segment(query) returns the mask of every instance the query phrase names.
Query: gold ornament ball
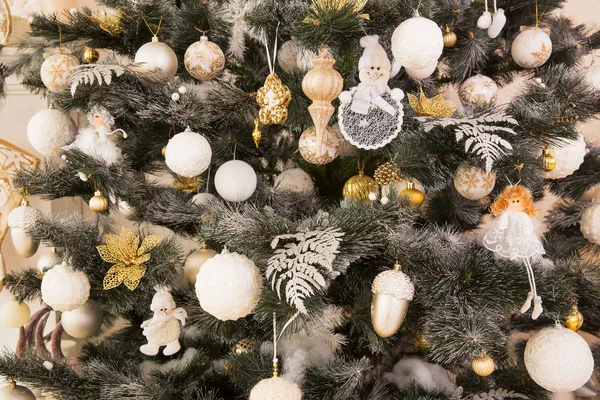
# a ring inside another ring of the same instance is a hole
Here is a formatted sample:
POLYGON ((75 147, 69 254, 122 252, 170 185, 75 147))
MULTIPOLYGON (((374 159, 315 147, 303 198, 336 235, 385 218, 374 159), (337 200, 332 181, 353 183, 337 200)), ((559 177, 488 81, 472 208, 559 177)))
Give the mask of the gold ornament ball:
POLYGON ((237 342, 235 346, 234 350, 237 355, 240 355, 249 353, 253 351, 255 346, 255 342, 251 339, 247 338, 244 338, 237 342))
POLYGON ((577 332, 581 327, 583 325, 584 319, 583 315, 579 311, 577 307, 578 306, 573 306, 565 322, 567 328, 575 332, 577 332))
POLYGON ((300 137, 298 144, 299 151, 304 159, 312 164, 321 165, 331 162, 338 156, 341 145, 341 140, 337 131, 330 127, 326 127, 325 131, 322 138, 320 146, 319 146, 315 127, 311 127, 304 131, 300 137))
POLYGON ((106 211, 108 208, 109 202, 108 204, 108 199, 104 196, 100 190, 96 190, 94 196, 90 199, 89 204, 90 209, 94 212, 99 213, 106 211))
POLYGON ((390 161, 381 165, 375 170, 374 174, 374 178, 377 183, 381 186, 385 186, 391 183, 396 183, 400 181, 400 169, 394 161, 390 161))
POLYGON ((494 360, 491 357, 484 353, 484 354, 480 356, 473 359, 472 364, 472 368, 475 373, 480 376, 484 377, 488 376, 492 374, 495 368, 494 360))
POLYGON ((361 170, 358 174, 352 177, 344 184, 343 191, 343 197, 346 199, 352 198, 353 199, 365 202, 373 202, 368 196, 372 193, 378 193, 378 187, 376 181, 372 178, 363 174, 365 173, 361 170))
POLYGON ((9 380, 8 385, 5 387, 0 389, 0 400, 36 400, 36 398, 32 391, 23 386, 17 385, 13 380, 9 380))
POLYGON ((546 146, 543 151, 542 154, 542 164, 544 171, 549 172, 553 171, 556 168, 557 162, 550 149, 546 146))
POLYGON ((79 61, 73 55, 60 53, 49 56, 43 63, 41 67, 40 74, 42 80, 45 86, 52 92, 59 92, 64 90, 69 85, 69 81, 74 72, 74 68, 80 65, 79 61))
POLYGON ((428 349, 428 344, 422 332, 415 337, 414 344, 418 351, 422 353, 427 353, 428 349))
POLYGON ((451 48, 455 46, 457 42, 457 36, 453 31, 452 32, 448 26, 447 28, 446 26, 444 36, 443 34, 444 47, 449 48, 451 48))
POLYGON ((167 147, 165 144, 161 150, 161 154, 164 158, 165 156, 167 147))
POLYGON ((197 275, 202 265, 209 259, 215 256, 217 252, 211 249, 207 249, 206 246, 195 251, 188 256, 185 262, 184 267, 184 274, 186 279, 190 284, 195 285, 197 275))
POLYGON ((11 328, 19 328, 25 325, 29 319, 31 314, 30 308, 25 302, 20 302, 14 297, 0 309, 0 322, 5 326, 11 328))
POLYGON ((96 49, 92 48, 86 48, 85 52, 83 57, 85 62, 88 64, 96 63, 99 59, 100 56, 98 51, 96 49))
POLYGON ((414 183, 410 181, 407 184, 407 188, 401 191, 399 195, 408 197, 412 204, 412 205, 416 207, 420 205, 424 200, 424 194, 420 190, 416 189, 414 183))
POLYGON ((221 74, 225 66, 225 57, 223 52, 218 45, 208 40, 207 36, 203 35, 199 41, 195 42, 188 47, 184 56, 184 64, 186 69, 191 76, 199 80, 204 81, 210 80, 221 74))

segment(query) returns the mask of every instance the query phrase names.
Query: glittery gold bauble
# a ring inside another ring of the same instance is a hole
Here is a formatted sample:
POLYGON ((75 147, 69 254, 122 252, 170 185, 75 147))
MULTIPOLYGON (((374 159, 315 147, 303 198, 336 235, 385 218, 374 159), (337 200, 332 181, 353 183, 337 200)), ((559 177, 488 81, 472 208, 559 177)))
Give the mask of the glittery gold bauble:
POLYGON ((299 139, 298 146, 300 153, 304 159, 313 164, 321 165, 326 164, 334 160, 338 155, 341 145, 341 138, 337 131, 330 127, 326 127, 320 146, 318 144, 315 127, 311 127, 303 132, 299 139))
POLYGON ((319 51, 319 55, 312 60, 314 67, 303 77, 302 86, 303 91, 312 102, 308 109, 315 126, 318 144, 322 140, 323 134, 335 109, 330 103, 337 98, 343 89, 343 77, 333 67, 335 59, 329 55, 327 48, 322 46, 319 51))
POLYGON ((245 354, 249 353, 253 351, 255 346, 255 342, 251 339, 245 338, 237 342, 235 346, 234 350, 237 355, 245 354))
POLYGON ((457 36, 448 26, 445 28, 445 32, 443 36, 444 46, 444 47, 449 48, 451 48, 455 46, 457 42, 457 36))
POLYGON ((8 386, 0 389, 0 400, 36 400, 35 395, 27 388, 23 386, 16 384, 13 380, 9 380, 8 386))
POLYGON ((408 197, 413 205, 414 207, 418 206, 423 202, 424 198, 424 194, 420 190, 416 189, 414 183, 410 181, 407 184, 407 188, 400 192, 400 195, 408 197))
POLYGON ((207 36, 203 35, 199 41, 195 42, 188 47, 184 56, 184 64, 186 69, 192 77, 203 81, 210 80, 218 76, 223 70, 225 66, 225 57, 223 52, 219 46, 208 40, 207 36))
POLYGON ((106 211, 108 208, 109 202, 108 204, 108 199, 104 196, 100 190, 96 190, 94 196, 90 199, 89 204, 90 209, 95 212, 100 213, 106 211))
POLYGON ((571 310, 565 322, 568 329, 573 330, 571 331, 577 332, 581 327, 583 325, 584 319, 583 315, 579 312, 578 308, 574 305, 571 310))
POLYGON ((360 201, 369 202, 373 201, 368 197, 372 193, 378 193, 378 188, 377 184, 374 179, 368 176, 364 175, 364 173, 361 169, 358 174, 352 177, 344 184, 343 191, 343 197, 346 199, 352 198, 360 201))
POLYGON ((488 376, 493 373, 495 367, 494 360, 485 353, 480 356, 473 359, 472 364, 472 368, 474 372, 478 375, 483 377, 488 376))
POLYGON ((288 112, 287 107, 291 100, 291 91, 287 86, 283 85, 280 79, 276 74, 272 73, 266 77, 264 86, 259 89, 256 95, 256 101, 260 107, 259 116, 260 123, 265 125, 276 124, 283 124, 286 120, 288 116, 288 112))
POLYGON ((415 338, 414 342, 415 346, 419 352, 424 353, 428 352, 428 344, 422 332, 415 337, 415 338))
POLYGON ((387 185, 391 183, 396 183, 400 181, 400 169, 394 161, 388 161, 377 168, 374 173, 374 178, 377 183, 381 186, 387 185))
POLYGON ((260 128, 260 122, 258 118, 254 118, 254 127, 252 133, 252 137, 257 149, 259 146, 260 142, 262 138, 262 132, 260 128))
POLYGON ((84 60, 87 64, 96 63, 99 59, 99 53, 96 49, 92 48, 86 48, 85 52, 84 53, 84 60))
POLYGON ((73 55, 60 53, 49 56, 43 63, 41 67, 40 74, 42 80, 45 86, 52 92, 59 92, 65 89, 69 85, 69 81, 74 72, 74 68, 80 65, 79 61, 73 55))
POLYGON ((542 154, 542 163, 544 171, 549 172, 553 171, 556 167, 556 163, 557 163, 555 158, 552 154, 551 150, 546 146, 543 151, 542 154))
POLYGON ((31 314, 29 306, 25 302, 20 302, 14 297, 0 309, 0 322, 5 326, 11 328, 19 328, 26 324, 29 319, 31 314))
POLYGON ((184 264, 184 274, 186 279, 190 284, 195 285, 197 275, 202 265, 209 259, 215 256, 217 252, 211 249, 207 249, 204 244, 201 248, 195 251, 188 256, 184 264))

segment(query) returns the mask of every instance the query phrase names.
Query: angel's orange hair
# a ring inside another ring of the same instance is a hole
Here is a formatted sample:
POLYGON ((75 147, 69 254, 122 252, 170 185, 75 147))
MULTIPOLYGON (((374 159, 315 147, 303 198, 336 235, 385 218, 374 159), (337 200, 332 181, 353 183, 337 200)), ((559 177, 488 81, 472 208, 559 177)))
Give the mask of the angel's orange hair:
POLYGON ((507 186, 504 190, 497 198, 490 207, 492 214, 497 217, 505 211, 509 205, 509 202, 514 199, 519 199, 522 204, 524 213, 531 217, 535 216, 538 210, 535 208, 532 196, 529 190, 523 186, 519 185, 517 186, 507 186))

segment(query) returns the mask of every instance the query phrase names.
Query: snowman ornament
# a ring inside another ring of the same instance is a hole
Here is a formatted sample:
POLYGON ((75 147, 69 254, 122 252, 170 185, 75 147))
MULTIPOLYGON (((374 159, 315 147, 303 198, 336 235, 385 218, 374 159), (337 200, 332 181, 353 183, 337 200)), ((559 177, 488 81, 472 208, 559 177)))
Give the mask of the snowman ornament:
POLYGON ((176 305, 170 292, 170 288, 158 286, 155 288, 156 292, 153 297, 150 308, 154 313, 152 318, 143 322, 141 326, 143 329, 143 335, 146 336, 148 343, 140 347, 140 351, 144 354, 150 356, 154 356, 158 354, 161 346, 166 346, 163 350, 164 356, 169 356, 178 352, 182 348, 179 342, 179 338, 181 331, 181 327, 185 325, 185 321, 187 317, 187 312, 181 307, 176 308, 176 305))
POLYGON ((341 104, 338 111, 338 117, 341 134, 354 146, 364 149, 377 149, 390 143, 400 133, 403 120, 403 107, 401 101, 404 97, 404 92, 400 89, 390 89, 388 82, 392 75, 392 65, 384 49, 379 43, 379 38, 376 34, 361 38, 360 43, 364 50, 359 62, 359 76, 360 84, 348 91, 342 92, 339 97, 341 104))

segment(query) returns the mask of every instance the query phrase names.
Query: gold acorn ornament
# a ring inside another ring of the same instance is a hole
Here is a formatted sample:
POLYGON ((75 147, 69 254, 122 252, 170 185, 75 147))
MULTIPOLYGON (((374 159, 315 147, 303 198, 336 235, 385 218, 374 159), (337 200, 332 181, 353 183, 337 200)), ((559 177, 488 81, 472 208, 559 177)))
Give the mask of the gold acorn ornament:
POLYGON ((543 150, 541 158, 542 160, 542 164, 544 171, 549 172, 553 171, 556 167, 557 163, 556 159, 553 155, 549 147, 545 146, 543 150))
POLYGON ((415 187, 414 182, 408 180, 407 184, 407 188, 401 191, 399 195, 408 197, 414 207, 416 207, 423 203, 424 197, 424 193, 419 190, 415 187))
POLYGON ((259 146, 260 142, 262 138, 262 132, 260 128, 260 122, 259 118, 255 118, 254 121, 254 127, 252 133, 252 137, 257 149, 259 146))
POLYGON ((96 190, 93 197, 90 199, 89 203, 89 207, 93 212, 100 213, 105 212, 108 208, 109 203, 107 198, 104 196, 100 190, 96 190))
POLYGON ((329 53, 325 46, 321 46, 319 50, 319 55, 311 61, 314 67, 304 76, 302 83, 302 90, 312 102, 308 109, 312 119, 316 131, 317 141, 317 148, 320 149, 323 136, 330 119, 335 110, 331 102, 338 98, 343 89, 343 77, 333 67, 335 60, 329 53))
POLYGON ((484 377, 488 376, 492 374, 495 368, 495 364, 493 359, 484 351, 483 351, 480 357, 475 357, 472 361, 472 368, 475 373, 480 376, 484 377))
POLYGON ((577 306, 573 305, 569 314, 565 322, 567 328, 575 332, 577 332, 581 327, 583 325, 584 319, 583 315, 579 311, 577 306))
POLYGON ((85 62, 85 63, 89 64, 96 63, 99 59, 100 56, 98 51, 96 49, 87 47, 84 53, 84 54, 83 58, 85 62))
POLYGON ((376 181, 371 177, 364 175, 363 169, 361 168, 358 173, 359 174, 352 177, 344 184, 343 191, 343 196, 345 200, 351 198, 359 201, 368 202, 376 200, 378 189, 376 181))
POLYGON ((400 169, 394 161, 389 161, 379 166, 378 166, 374 173, 374 178, 378 185, 382 186, 382 187, 390 184, 399 182, 401 178, 399 177, 401 176, 400 169))
POLYGON ((444 47, 449 48, 451 48, 455 46, 457 42, 457 35, 452 31, 450 29, 447 25, 443 36, 444 46, 444 47))
POLYGON ((378 335, 383 338, 392 336, 399 329, 407 314, 409 302, 414 298, 414 287, 409 277, 401 271, 401 266, 397 261, 393 270, 385 271, 377 275, 372 285, 372 291, 371 316, 373 328, 378 335))
POLYGON ((239 340, 236 344, 234 348, 235 354, 240 355, 250 353, 254 350, 255 346, 255 341, 251 339, 247 338, 246 338, 239 340))

